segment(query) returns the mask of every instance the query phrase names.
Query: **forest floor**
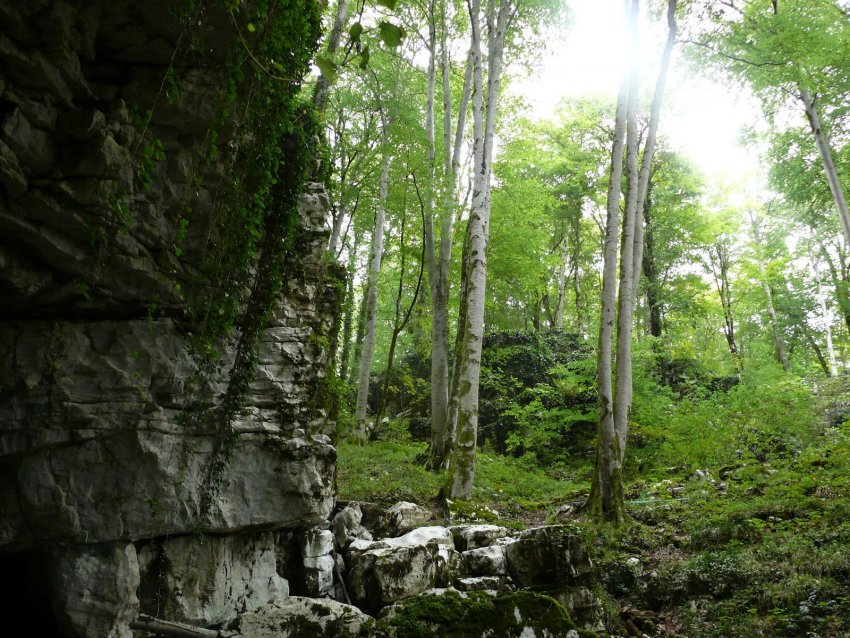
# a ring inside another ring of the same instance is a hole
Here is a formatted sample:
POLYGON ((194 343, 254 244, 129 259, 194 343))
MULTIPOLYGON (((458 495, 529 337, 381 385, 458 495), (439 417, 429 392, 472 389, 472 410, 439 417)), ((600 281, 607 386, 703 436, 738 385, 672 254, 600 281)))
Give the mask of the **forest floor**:
MULTIPOLYGON (((585 455, 565 465, 545 469, 531 463, 485 451, 478 456, 473 500, 450 503, 446 523, 471 521, 499 523, 516 529, 569 520, 583 525, 601 584, 609 596, 606 607, 624 635, 694 638, 772 637, 847 638, 850 634, 850 430, 847 424, 826 431, 805 448, 783 458, 766 460, 751 458, 721 467, 669 467, 640 474, 633 472, 626 485, 630 523, 617 529, 578 518, 573 509, 587 494, 592 463, 585 455)), ((435 498, 442 477, 423 468, 421 460, 426 444, 401 440, 376 442, 364 447, 340 443, 337 484, 340 498, 388 505, 406 499, 441 511, 435 498)))

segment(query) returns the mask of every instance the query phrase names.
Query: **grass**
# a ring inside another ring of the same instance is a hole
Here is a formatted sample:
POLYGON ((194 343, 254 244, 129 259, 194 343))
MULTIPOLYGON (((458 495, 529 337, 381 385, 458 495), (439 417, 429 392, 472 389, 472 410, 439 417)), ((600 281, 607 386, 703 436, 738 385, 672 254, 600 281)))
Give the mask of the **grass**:
MULTIPOLYGON (((542 523, 553 507, 572 500, 586 492, 588 485, 560 479, 522 460, 488 453, 479 453, 476 460, 476 476, 472 501, 468 503, 452 503, 453 519, 504 523, 515 527, 542 523)), ((434 504, 445 475, 425 470, 421 459, 428 448, 426 443, 378 441, 363 447, 349 442, 341 442, 338 447, 338 491, 340 499, 370 501, 387 506, 402 500, 426 504, 434 504)))

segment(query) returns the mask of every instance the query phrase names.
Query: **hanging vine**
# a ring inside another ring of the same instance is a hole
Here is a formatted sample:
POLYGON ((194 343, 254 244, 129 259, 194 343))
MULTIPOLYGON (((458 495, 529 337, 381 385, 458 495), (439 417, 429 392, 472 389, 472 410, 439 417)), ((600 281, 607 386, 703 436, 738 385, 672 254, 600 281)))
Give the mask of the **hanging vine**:
MULTIPOLYGON (((320 35, 321 5, 313 0, 253 0, 241 3, 230 0, 208 0, 186 4, 186 25, 192 32, 186 56, 200 58, 213 48, 203 42, 205 31, 221 33, 222 27, 232 30, 232 45, 224 66, 216 119, 206 133, 192 186, 204 187, 204 176, 212 174, 216 182, 209 187, 214 203, 205 242, 200 246, 201 270, 184 292, 185 323, 200 372, 190 391, 186 424, 213 436, 214 444, 202 482, 199 525, 203 526, 217 494, 238 437, 233 426, 255 374, 256 352, 292 265, 299 201, 306 181, 320 154, 317 143, 319 128, 318 117, 308 96, 301 96, 301 80, 306 74, 320 35), (196 382, 202 377, 217 379, 224 372, 225 390, 219 399, 199 395, 199 388, 213 385, 196 382), (235 353, 232 359, 221 356, 224 351, 235 353)), ((175 254, 179 258, 187 231, 187 211, 181 211, 176 223, 175 254)), ((178 89, 173 67, 168 67, 169 95, 178 89)))

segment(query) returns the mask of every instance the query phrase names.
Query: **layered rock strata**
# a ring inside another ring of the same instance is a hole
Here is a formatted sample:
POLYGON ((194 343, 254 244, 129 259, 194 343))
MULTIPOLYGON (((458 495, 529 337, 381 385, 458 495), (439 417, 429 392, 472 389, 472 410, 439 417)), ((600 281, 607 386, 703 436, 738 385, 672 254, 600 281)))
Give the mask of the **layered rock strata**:
POLYGON ((219 624, 290 593, 327 593, 330 556, 319 554, 313 539, 327 527, 333 501, 334 449, 328 435, 333 433, 319 398, 327 364, 327 342, 338 301, 334 270, 325 263, 327 197, 321 185, 309 183, 299 205, 292 261, 270 327, 262 334, 253 383, 233 426, 238 434, 222 472, 211 481, 209 467, 218 436, 189 419, 201 396, 211 407, 226 387, 232 352, 223 349, 219 370, 201 372, 192 351, 192 334, 185 319, 186 299, 200 273, 216 216, 228 214, 217 201, 236 139, 219 114, 227 78, 224 61, 237 38, 225 16, 204 15, 187 27, 179 14, 184 5, 166 0, 0 1, 0 440, 0 565, 11 580, 19 573, 33 585, 2 599, 9 613, 29 609, 47 631, 81 637, 130 636, 129 624, 139 609, 202 625, 219 624), (202 38, 207 48, 202 56, 180 56, 186 38, 202 38))

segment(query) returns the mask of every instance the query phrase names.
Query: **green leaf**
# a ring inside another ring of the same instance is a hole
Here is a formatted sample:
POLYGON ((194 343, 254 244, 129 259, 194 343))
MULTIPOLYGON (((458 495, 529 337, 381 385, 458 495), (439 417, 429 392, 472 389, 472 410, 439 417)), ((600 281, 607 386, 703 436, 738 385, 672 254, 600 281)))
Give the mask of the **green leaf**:
POLYGON ((251 33, 254 33, 256 30, 256 28, 254 24, 250 22, 246 25, 247 30, 251 33))
POLYGON ((378 26, 381 40, 389 47, 399 47, 406 34, 403 28, 385 21, 381 21, 378 26))
POLYGON ((391 10, 395 10, 398 4, 399 0, 376 0, 377 4, 385 7, 391 10))
POLYGON ((362 23, 358 22, 353 24, 349 30, 349 34, 351 41, 356 43, 360 41, 361 35, 364 29, 363 28, 362 23))
POLYGON ((328 82, 333 83, 337 75, 338 69, 337 65, 331 60, 323 56, 316 56, 315 62, 321 73, 321 74, 328 82))
POLYGON ((360 54, 360 58, 359 67, 361 70, 365 70, 368 66, 370 58, 370 50, 367 44, 362 50, 360 54))

